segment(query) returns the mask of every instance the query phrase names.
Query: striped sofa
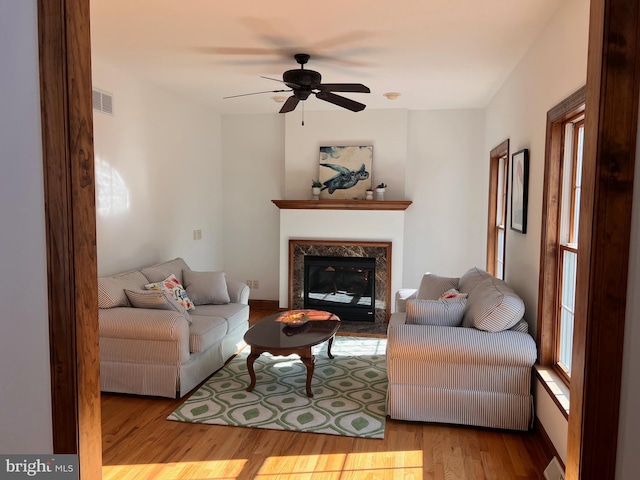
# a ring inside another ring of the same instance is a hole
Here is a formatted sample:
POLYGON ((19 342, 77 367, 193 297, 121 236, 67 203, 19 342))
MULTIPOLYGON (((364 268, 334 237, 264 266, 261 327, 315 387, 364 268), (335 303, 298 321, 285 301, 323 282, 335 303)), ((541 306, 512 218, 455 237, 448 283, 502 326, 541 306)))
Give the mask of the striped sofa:
POLYGON ((249 288, 246 284, 225 279, 220 288, 226 283, 229 303, 219 304, 198 304, 194 299, 195 309, 187 313, 168 309, 134 308, 130 302, 131 292, 143 294, 147 284, 160 281, 173 274, 183 285, 183 271, 188 270, 195 275, 181 257, 167 262, 136 270, 98 279, 101 391, 168 397, 182 397, 223 365, 228 358, 234 354, 243 343, 243 337, 248 328, 249 308, 248 304, 249 288))
POLYGON ((419 289, 403 289, 396 293, 396 312, 392 314, 388 327, 387 364, 388 373, 387 414, 393 419, 470 425, 513 430, 529 430, 533 417, 533 399, 531 393, 531 373, 537 354, 535 343, 523 318, 524 304, 507 284, 478 268, 472 268, 459 278, 436 277, 436 282, 426 274, 419 289), (425 321, 411 321, 412 311, 430 303, 447 303, 436 299, 452 286, 460 293, 462 309, 460 324, 453 326, 439 318, 429 318, 425 321), (432 296, 426 302, 417 299, 432 296))

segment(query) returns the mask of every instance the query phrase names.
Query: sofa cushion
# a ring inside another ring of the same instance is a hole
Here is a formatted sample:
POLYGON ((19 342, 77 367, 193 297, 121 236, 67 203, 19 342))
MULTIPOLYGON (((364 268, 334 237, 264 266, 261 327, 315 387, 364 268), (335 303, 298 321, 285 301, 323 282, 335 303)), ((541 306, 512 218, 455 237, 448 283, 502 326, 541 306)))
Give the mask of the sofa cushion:
POLYGON ((189 344, 190 352, 194 353, 203 351, 222 340, 227 332, 227 321, 223 318, 200 315, 192 317, 193 321, 189 328, 189 344))
POLYGON ((130 304, 124 290, 128 288, 133 290, 138 289, 142 289, 147 282, 146 278, 140 271, 132 271, 109 277, 102 277, 98 278, 98 304, 99 308, 111 308, 123 306, 130 306, 130 304))
POLYGON ((187 311, 193 310, 195 307, 193 303, 188 296, 186 291, 178 280, 172 273, 171 275, 162 281, 154 283, 146 284, 145 287, 148 290, 167 290, 180 304, 184 306, 187 311))
POLYGON ((433 325, 455 327, 459 326, 464 315, 467 301, 465 297, 449 300, 430 300, 412 299, 407 301, 407 311, 406 324, 433 325))
POLYGON ((504 281, 491 277, 477 285, 470 293, 468 299, 468 308, 463 319, 463 326, 473 326, 478 329, 490 332, 496 332, 508 329, 517 324, 523 317, 525 309, 523 301, 504 281))
POLYGON ((190 324, 192 321, 185 307, 176 300, 171 293, 166 290, 133 290, 125 289, 124 291, 132 306, 136 308, 143 308, 163 310, 172 310, 183 314, 190 324))
POLYGON ((448 290, 457 287, 459 279, 452 277, 443 277, 429 273, 425 273, 421 281, 421 283, 416 296, 417 299, 430 300, 438 300, 443 293, 448 290))
POLYGON ((160 282, 171 275, 175 276, 182 285, 183 283, 183 270, 190 270, 189 266, 186 263, 180 256, 175 259, 148 267, 144 268, 140 270, 148 280, 148 282, 154 282, 152 283, 160 282))
POLYGON ((229 303, 230 304, 218 305, 200 305, 190 312, 192 317, 201 316, 220 317, 226 319, 228 323, 228 331, 231 331, 244 324, 249 320, 249 306, 245 304, 229 303))
POLYGON ((457 288, 460 292, 470 294, 474 288, 478 285, 483 281, 489 278, 494 278, 487 272, 477 267, 473 267, 463 274, 460 278, 457 288))
POLYGON ((212 304, 225 304, 230 303, 230 299, 227 286, 225 272, 221 271, 211 272, 198 272, 190 270, 183 270, 183 284, 189 297, 195 305, 212 304))

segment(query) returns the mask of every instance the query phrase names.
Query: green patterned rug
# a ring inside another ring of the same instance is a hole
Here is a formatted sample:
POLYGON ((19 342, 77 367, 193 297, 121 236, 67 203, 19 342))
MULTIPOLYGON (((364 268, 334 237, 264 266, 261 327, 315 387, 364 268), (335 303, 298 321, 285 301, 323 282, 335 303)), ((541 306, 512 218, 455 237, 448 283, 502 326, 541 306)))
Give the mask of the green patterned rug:
POLYGON ((312 386, 314 397, 309 399, 305 394, 306 368, 296 355, 285 357, 275 357, 268 354, 261 355, 254 364, 257 380, 256 386, 252 392, 245 392, 250 382, 245 361, 249 352, 247 347, 213 376, 184 403, 166 419, 194 423, 225 425, 318 433, 369 438, 383 438, 386 418, 386 396, 387 384, 385 351, 387 338, 372 338, 336 336, 332 348, 333 360, 328 358, 326 352, 327 342, 313 348, 313 352, 316 357, 312 386))

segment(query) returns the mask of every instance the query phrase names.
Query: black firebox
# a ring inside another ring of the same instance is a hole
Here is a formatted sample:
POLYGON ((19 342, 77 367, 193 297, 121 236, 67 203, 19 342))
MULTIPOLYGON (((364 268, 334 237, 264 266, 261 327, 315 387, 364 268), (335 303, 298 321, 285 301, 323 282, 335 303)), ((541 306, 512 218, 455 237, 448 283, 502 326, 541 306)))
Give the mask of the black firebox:
POLYGON ((334 313, 345 321, 360 321, 375 322, 375 259, 363 257, 348 257, 304 256, 304 308, 323 310, 334 313))

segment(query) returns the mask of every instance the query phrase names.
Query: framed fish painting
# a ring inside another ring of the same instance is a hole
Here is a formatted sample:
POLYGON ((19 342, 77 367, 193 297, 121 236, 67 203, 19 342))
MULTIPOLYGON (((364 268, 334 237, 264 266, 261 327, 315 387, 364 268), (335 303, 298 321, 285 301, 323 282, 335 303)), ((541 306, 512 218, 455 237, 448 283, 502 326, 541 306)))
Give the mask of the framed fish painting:
POLYGON ((322 184, 320 196, 321 199, 364 199, 366 190, 372 187, 372 178, 371 171, 373 146, 321 146, 319 162, 319 180, 322 184))

